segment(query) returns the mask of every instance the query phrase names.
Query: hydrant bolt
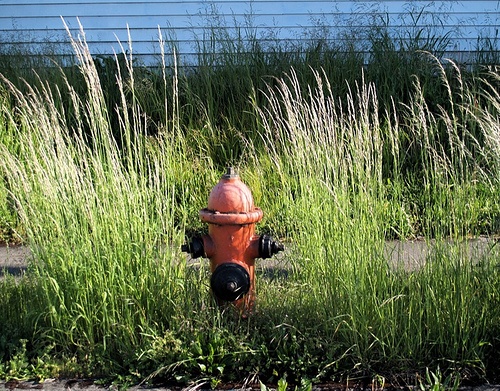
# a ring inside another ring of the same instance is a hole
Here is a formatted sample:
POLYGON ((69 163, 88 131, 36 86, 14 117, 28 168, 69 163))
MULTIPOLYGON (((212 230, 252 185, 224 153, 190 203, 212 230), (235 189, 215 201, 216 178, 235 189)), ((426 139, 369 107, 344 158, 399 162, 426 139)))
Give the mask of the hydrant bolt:
POLYGON ((238 178, 238 175, 236 171, 233 167, 228 167, 226 172, 223 176, 222 178, 225 179, 231 179, 238 178))

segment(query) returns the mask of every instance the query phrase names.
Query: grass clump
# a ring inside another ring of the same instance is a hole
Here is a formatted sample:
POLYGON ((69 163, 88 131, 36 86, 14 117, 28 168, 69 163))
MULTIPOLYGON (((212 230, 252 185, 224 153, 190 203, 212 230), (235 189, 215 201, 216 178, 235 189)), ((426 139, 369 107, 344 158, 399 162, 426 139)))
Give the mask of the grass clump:
MULTIPOLYGON (((398 203, 390 205, 384 180, 382 152, 385 143, 395 146, 400 133, 397 122, 392 124, 392 133, 382 135, 377 113, 377 94, 373 85, 362 84, 342 101, 333 94, 324 77, 318 71, 316 87, 311 86, 308 94, 302 94, 294 76, 279 81, 279 86, 267 90, 271 109, 260 111, 267 144, 267 153, 286 184, 297 183, 295 188, 280 188, 280 194, 287 199, 296 228, 291 235, 297 245, 296 277, 302 286, 295 306, 306 312, 308 321, 289 322, 295 327, 313 324, 318 334, 327 341, 316 355, 333 359, 323 367, 323 375, 338 376, 339 368, 350 367, 351 375, 373 378, 374 373, 389 377, 393 368, 422 368, 430 363, 441 365, 450 356, 455 364, 448 367, 457 376, 467 376, 467 370, 474 370, 476 375, 486 371, 483 358, 488 351, 484 338, 495 327, 497 310, 480 302, 486 298, 495 301, 498 285, 494 281, 497 272, 498 258, 489 259, 479 265, 471 263, 466 253, 453 245, 436 246, 426 261, 426 267, 414 273, 393 269, 386 260, 384 251, 387 232, 394 228, 387 224, 388 208, 396 208, 398 203), (490 280, 485 292, 478 294, 478 284, 490 280)), ((430 187, 427 208, 432 208, 434 214, 429 213, 428 225, 441 237, 463 238, 468 227, 465 218, 471 218, 474 213, 458 196, 463 192, 467 193, 468 206, 482 201, 467 191, 473 186, 467 181, 471 171, 491 187, 490 176, 470 158, 471 149, 480 146, 475 142, 470 148, 459 141, 455 127, 450 127, 450 144, 461 147, 462 155, 453 154, 455 161, 451 162, 439 144, 422 134, 418 135, 428 153, 431 166, 422 168, 422 183, 430 187), (448 215, 436 223, 436 210, 448 215)), ((414 131, 420 129, 422 115, 414 115, 414 131)), ((427 130, 436 132, 439 122, 434 120, 427 130)), ((488 148, 474 151, 484 157, 488 148)), ((450 123, 444 112, 440 119, 450 123)), ((298 328, 299 336, 304 329, 298 328)))
POLYGON ((11 84, 11 90, 18 102, 8 124, 14 128, 20 149, 13 155, 3 146, 2 170, 9 175, 9 187, 21 220, 26 228, 27 241, 33 253, 33 271, 41 292, 36 323, 45 343, 53 344, 65 354, 88 359, 90 366, 102 367, 123 357, 134 355, 142 335, 156 326, 148 322, 169 325, 169 317, 178 310, 174 303, 181 301, 185 268, 175 249, 183 236, 174 223, 175 182, 176 166, 182 171, 181 164, 175 158, 174 133, 147 145, 142 124, 128 120, 128 107, 116 108, 121 112, 123 143, 127 142, 127 148, 120 149, 112 134, 103 94, 86 48, 75 43, 87 82, 89 99, 84 103, 68 84, 77 126, 70 129, 58 107, 61 98, 48 84, 24 96, 11 84), (83 128, 91 129, 91 145, 85 132, 83 128), (164 300, 150 300, 160 296, 164 300))
POLYGON ((162 65, 149 86, 129 56, 117 57, 114 67, 114 99, 84 42, 73 41, 80 72, 76 86, 63 68, 59 71, 62 84, 54 84, 38 75, 35 82, 20 86, 4 76, 0 116, 5 134, 0 149, 0 165, 10 203, 25 232, 25 240, 34 255, 27 275, 17 280, 10 277, 0 282, 1 320, 1 377, 102 376, 124 383, 161 381, 195 385, 234 382, 306 386, 316 382, 344 382, 350 379, 375 385, 398 381, 407 385, 492 381, 498 376, 499 292, 499 258, 494 246, 484 256, 471 258, 466 246, 459 243, 480 232, 492 233, 498 229, 499 154, 497 150, 498 72, 494 68, 481 79, 468 81, 458 67, 433 60, 435 80, 445 93, 443 103, 431 108, 421 77, 415 77, 406 101, 381 102, 378 84, 369 79, 368 70, 340 91, 326 68, 294 68, 279 77, 269 77, 249 84, 247 119, 255 128, 243 130, 243 122, 232 122, 236 112, 222 116, 215 101, 201 99, 186 80, 188 76, 162 65), (187 232, 207 229, 195 219, 226 164, 236 164, 266 216, 260 227, 282 237, 289 245, 286 268, 274 274, 258 271, 258 313, 244 320, 216 307, 209 294, 207 262, 187 263, 179 248, 187 232), (411 271, 389 264, 385 245, 387 238, 421 235, 437 238, 421 268, 411 271), (157 92, 146 102, 145 86, 157 92), (226 124, 234 133, 224 132, 226 124))

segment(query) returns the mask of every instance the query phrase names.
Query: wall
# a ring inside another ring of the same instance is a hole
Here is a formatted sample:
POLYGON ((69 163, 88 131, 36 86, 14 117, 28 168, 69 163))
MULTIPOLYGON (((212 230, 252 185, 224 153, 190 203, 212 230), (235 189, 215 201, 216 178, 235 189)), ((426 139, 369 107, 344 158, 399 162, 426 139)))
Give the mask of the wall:
MULTIPOLYGON (((0 52, 13 51, 29 51, 32 55, 50 52, 64 53, 71 51, 63 21, 67 23, 73 35, 78 36, 79 20, 84 29, 86 38, 93 53, 108 55, 121 50, 118 39, 125 45, 130 34, 134 56, 149 62, 160 52, 159 35, 166 41, 171 39, 177 42, 178 50, 187 60, 189 54, 196 53, 200 44, 213 45, 209 38, 213 34, 233 44, 238 36, 245 39, 249 36, 260 39, 262 44, 308 43, 320 39, 328 40, 338 45, 353 44, 363 50, 367 35, 374 31, 371 25, 387 26, 393 35, 415 38, 418 34, 425 39, 432 38, 445 45, 449 55, 464 59, 469 52, 496 42, 500 21, 500 5, 498 0, 472 1, 400 1, 396 0, 378 1, 280 1, 258 0, 251 1, 223 0, 218 1, 102 0, 69 1, 53 0, 0 0, 0 52)), ((167 45, 166 50, 171 52, 171 47, 167 45)))

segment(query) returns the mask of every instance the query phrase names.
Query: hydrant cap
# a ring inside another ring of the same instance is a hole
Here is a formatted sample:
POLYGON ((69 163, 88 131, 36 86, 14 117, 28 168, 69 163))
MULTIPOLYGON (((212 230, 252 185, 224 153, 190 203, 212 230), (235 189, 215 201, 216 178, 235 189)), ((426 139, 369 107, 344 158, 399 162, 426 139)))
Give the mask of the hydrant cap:
POLYGON ((211 192, 208 201, 208 210, 224 213, 245 213, 254 211, 254 204, 252 194, 250 190, 239 178, 233 168, 229 168, 227 173, 223 176, 211 192))

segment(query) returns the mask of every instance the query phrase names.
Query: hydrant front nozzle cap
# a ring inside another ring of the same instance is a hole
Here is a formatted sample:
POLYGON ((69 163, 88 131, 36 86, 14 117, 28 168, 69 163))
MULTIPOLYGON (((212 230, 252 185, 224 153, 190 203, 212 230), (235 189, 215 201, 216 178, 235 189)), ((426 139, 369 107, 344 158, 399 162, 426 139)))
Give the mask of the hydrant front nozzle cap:
POLYGON ((240 265, 235 263, 225 263, 218 266, 213 273, 211 279, 211 288, 216 297, 221 300, 231 302, 235 301, 243 297, 250 290, 250 276, 246 269, 240 265))

